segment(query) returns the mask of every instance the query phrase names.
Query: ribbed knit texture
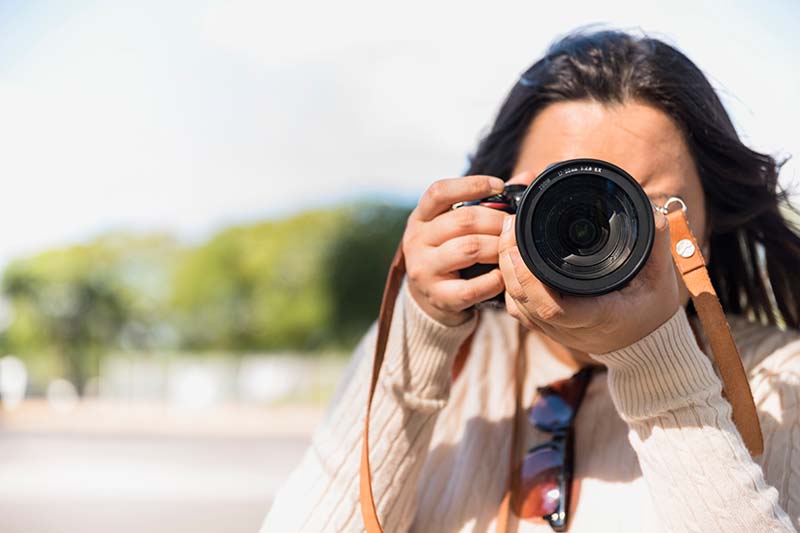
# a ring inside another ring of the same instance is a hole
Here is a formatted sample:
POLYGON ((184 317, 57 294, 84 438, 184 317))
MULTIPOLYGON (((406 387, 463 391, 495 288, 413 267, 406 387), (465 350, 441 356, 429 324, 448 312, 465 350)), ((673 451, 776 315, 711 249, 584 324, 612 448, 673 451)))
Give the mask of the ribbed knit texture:
MULTIPOLYGON (((614 352, 592 356, 609 368, 592 379, 576 421, 575 473, 581 486, 571 532, 621 531, 794 531, 800 520, 800 334, 765 327, 731 315, 729 320, 753 389, 765 438, 765 454, 751 460, 731 419, 730 405, 722 398, 720 382, 709 359, 698 347, 682 308, 671 319, 639 342, 614 352)), ((494 531, 497 510, 508 480, 518 323, 501 311, 484 311, 466 364, 458 380, 451 384, 450 375, 456 350, 476 326, 476 315, 455 328, 434 321, 413 300, 404 281, 395 311, 383 371, 373 404, 370 435, 373 482, 380 517, 386 532, 494 531)), ((363 531, 358 501, 358 474, 362 427, 376 334, 374 323, 356 347, 352 361, 303 460, 282 488, 264 522, 262 532, 363 531)), ((553 356, 534 334, 526 340, 527 367, 522 396, 527 406, 534 399, 536 387, 570 375, 573 371, 553 356)), ((545 523, 512 520, 511 531, 527 532, 552 531, 545 523)), ((523 449, 549 438, 525 424, 523 449)))
POLYGON ((633 345, 607 354, 592 356, 609 369, 609 385, 616 408, 626 422, 639 422, 679 409, 696 402, 721 385, 714 372, 710 361, 697 345, 685 312, 681 309, 659 328, 633 345))

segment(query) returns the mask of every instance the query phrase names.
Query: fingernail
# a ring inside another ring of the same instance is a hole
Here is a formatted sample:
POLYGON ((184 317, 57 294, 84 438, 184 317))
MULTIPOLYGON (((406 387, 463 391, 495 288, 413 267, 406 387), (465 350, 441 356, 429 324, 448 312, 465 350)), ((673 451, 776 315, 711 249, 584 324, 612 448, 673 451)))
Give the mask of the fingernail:
POLYGON ((654 217, 655 223, 657 228, 663 228, 664 226, 668 226, 668 220, 664 214, 664 213, 659 210, 654 210, 654 217))
POLYGON ((490 187, 492 191, 500 192, 504 191, 505 183, 502 179, 495 177, 490 177, 489 180, 490 187))
POLYGON ((505 219, 503 223, 503 232, 507 232, 511 230, 511 228, 513 221, 513 217, 509 215, 505 219))

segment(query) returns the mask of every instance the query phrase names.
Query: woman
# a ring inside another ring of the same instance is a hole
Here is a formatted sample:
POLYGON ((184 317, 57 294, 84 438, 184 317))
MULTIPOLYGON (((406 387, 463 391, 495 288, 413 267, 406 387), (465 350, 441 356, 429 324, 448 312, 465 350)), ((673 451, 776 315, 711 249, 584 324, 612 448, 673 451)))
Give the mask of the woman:
MULTIPOLYGON (((711 85, 690 59, 661 41, 613 31, 570 35, 558 42, 520 78, 500 110, 494 126, 480 144, 465 177, 434 182, 410 216, 403 239, 407 273, 396 307, 383 370, 372 408, 371 443, 372 480, 379 516, 386 532, 494 531, 507 486, 514 485, 508 529, 521 532, 551 531, 549 522, 533 515, 548 497, 539 486, 525 486, 519 466, 526 450, 553 437, 523 420, 513 441, 517 386, 523 407, 533 406, 545 394, 536 388, 593 370, 574 418, 574 472, 568 520, 571 531, 793 531, 800 521, 800 275, 800 238, 780 213, 786 197, 777 190, 779 164, 743 145, 711 85), (513 234, 513 215, 479 206, 450 209, 457 202, 481 198, 502 190, 504 181, 527 184, 551 163, 579 156, 614 162, 634 176, 657 206, 673 195, 683 198, 747 371, 764 435, 765 453, 752 459, 735 427, 701 335, 695 338, 687 290, 672 266, 666 220, 656 212, 656 238, 650 260, 626 288, 595 298, 562 297, 545 287, 523 266, 513 234), (458 270, 476 263, 499 263, 500 268, 469 280, 459 278, 458 270), (476 311, 472 306, 505 290, 506 310, 476 311), (475 332, 467 358, 453 367, 460 344, 475 332)), ((280 493, 263 526, 264 531, 363 531, 357 493, 361 432, 376 332, 374 324, 356 348, 351 366, 304 459, 280 493)))

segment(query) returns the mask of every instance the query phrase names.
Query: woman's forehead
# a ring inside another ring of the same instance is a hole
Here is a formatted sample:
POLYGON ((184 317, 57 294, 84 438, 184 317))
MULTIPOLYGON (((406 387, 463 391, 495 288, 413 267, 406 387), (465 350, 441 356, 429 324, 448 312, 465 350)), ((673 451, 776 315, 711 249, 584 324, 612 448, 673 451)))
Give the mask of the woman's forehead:
POLYGON ((621 104, 604 104, 591 100, 557 102, 548 106, 540 112, 532 122, 523 143, 514 171, 531 170, 537 175, 550 164, 568 159, 583 157, 606 160, 623 168, 645 186, 652 178, 659 181, 672 179, 694 173, 693 163, 680 130, 665 113, 647 104, 632 102, 621 104))

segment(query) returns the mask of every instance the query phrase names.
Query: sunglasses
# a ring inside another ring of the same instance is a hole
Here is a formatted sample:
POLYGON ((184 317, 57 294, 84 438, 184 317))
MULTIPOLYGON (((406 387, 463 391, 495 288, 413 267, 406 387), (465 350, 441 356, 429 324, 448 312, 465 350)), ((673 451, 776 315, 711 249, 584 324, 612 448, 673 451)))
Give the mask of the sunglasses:
POLYGON ((544 520, 556 531, 567 531, 569 512, 574 512, 573 500, 577 500, 577 483, 573 483, 574 441, 573 422, 595 367, 585 367, 568 378, 537 389, 537 399, 528 411, 528 419, 538 430, 552 434, 551 440, 530 448, 521 464, 515 469, 511 497, 511 509, 520 518, 530 520, 544 520))

